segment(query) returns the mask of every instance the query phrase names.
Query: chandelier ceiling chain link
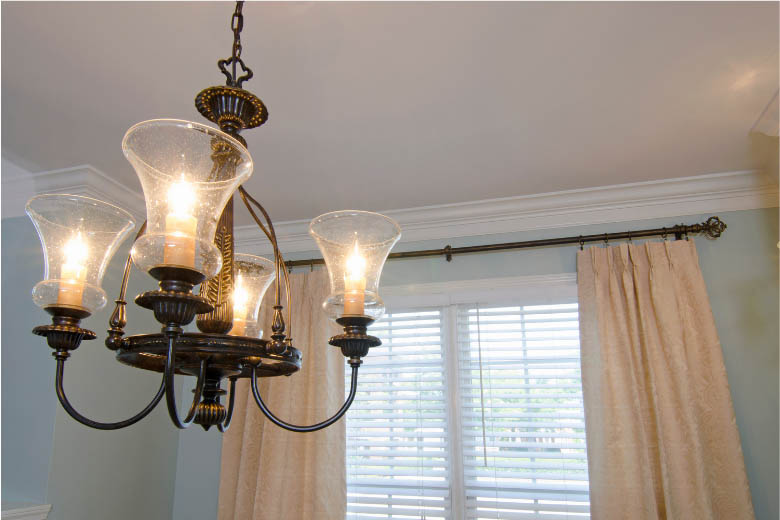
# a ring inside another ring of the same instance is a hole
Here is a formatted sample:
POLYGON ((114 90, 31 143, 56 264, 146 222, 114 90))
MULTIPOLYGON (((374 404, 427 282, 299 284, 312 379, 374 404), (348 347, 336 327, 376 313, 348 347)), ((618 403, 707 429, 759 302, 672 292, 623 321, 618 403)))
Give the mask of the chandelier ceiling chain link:
POLYGON ((231 57, 227 59, 218 61, 218 65, 220 69, 227 78, 226 85, 232 87, 241 88, 243 83, 253 77, 253 72, 244 62, 241 57, 242 49, 240 34, 243 29, 243 0, 239 0, 231 19, 231 28, 234 38, 231 57), (243 76, 238 76, 238 65, 240 65, 243 72, 243 76), (229 65, 231 67, 231 71, 226 70, 229 65))

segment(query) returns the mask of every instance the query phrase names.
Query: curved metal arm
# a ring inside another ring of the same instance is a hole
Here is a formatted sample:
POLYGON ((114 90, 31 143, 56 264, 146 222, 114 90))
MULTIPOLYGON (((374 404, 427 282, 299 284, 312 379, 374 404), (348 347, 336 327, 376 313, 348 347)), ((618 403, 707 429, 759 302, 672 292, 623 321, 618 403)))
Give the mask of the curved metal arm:
POLYGON ((225 420, 221 423, 217 425, 220 432, 225 433, 229 428, 233 414, 235 398, 236 378, 232 377, 230 379, 229 398, 228 403, 227 414, 225 420))
POLYGON ((185 429, 189 427, 195 419, 205 383, 205 376, 206 360, 201 360, 199 373, 191 406, 187 415, 183 421, 180 419, 177 408, 174 384, 175 370, 175 356, 176 334, 170 334, 168 338, 168 350, 165 365, 165 371, 164 382, 166 397, 166 401, 170 418, 176 427, 181 429, 185 429))
POLYGON ((309 426, 300 426, 291 424, 283 421, 274 416, 266 406, 259 394, 257 383, 256 367, 251 374, 251 384, 253 395, 258 406, 266 417, 272 422, 278 426, 290 431, 297 432, 313 432, 327 427, 339 420, 346 412, 351 405, 355 397, 357 389, 357 378, 359 365, 355 364, 352 368, 350 393, 345 402, 336 414, 330 418, 322 422, 309 426))
POLYGON ((111 423, 106 423, 94 421, 85 417, 75 410, 69 402, 66 396, 63 388, 64 358, 58 358, 56 370, 56 393, 61 404, 67 413, 74 419, 82 424, 95 429, 104 430, 114 430, 123 428, 136 423, 148 415, 156 406, 160 401, 165 391, 165 379, 164 377, 156 394, 150 403, 140 412, 136 415, 128 419, 122 421, 111 423))
POLYGON ((238 190, 244 204, 258 226, 265 234, 273 246, 276 265, 275 292, 275 305, 280 305, 280 283, 281 278, 280 273, 283 274, 286 292, 287 308, 287 330, 292 334, 292 298, 290 288, 289 273, 286 268, 283 256, 278 246, 274 227, 269 215, 262 205, 255 199, 240 185, 238 190), (250 205, 254 204, 262 213, 266 220, 267 228, 260 220, 250 205))

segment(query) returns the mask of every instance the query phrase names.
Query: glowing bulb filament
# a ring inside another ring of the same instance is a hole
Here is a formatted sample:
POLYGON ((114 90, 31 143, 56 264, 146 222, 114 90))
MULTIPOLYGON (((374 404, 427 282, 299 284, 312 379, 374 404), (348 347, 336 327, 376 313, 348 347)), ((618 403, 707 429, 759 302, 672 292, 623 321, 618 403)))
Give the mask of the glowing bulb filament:
POLYGON ((84 286, 84 281, 86 277, 87 271, 85 264, 88 259, 89 253, 89 247, 80 232, 63 245, 63 253, 64 261, 62 265, 60 278, 62 280, 59 287, 57 303, 70 306, 81 306, 82 302, 84 286))
POLYGON ((364 315, 364 308, 366 280, 365 275, 367 264, 365 257, 361 255, 358 243, 356 239, 352 254, 346 259, 345 266, 345 288, 344 311, 344 315, 364 315))
POLYGON ((170 184, 167 201, 169 213, 166 217, 165 231, 166 235, 163 263, 167 265, 175 265, 193 268, 195 264, 195 237, 197 230, 197 218, 192 214, 196 200, 196 194, 192 184, 186 181, 183 174, 181 180, 170 184))
POLYGON ((191 183, 187 182, 182 174, 181 180, 175 182, 169 187, 167 201, 168 202, 169 214, 183 216, 192 216, 192 210, 195 204, 196 198, 195 191, 191 183))
POLYGON ((243 283, 242 276, 239 274, 236 279, 236 283, 234 288, 232 297, 233 301, 233 326, 231 330, 232 335, 242 336, 246 333, 247 316, 249 312, 248 302, 249 298, 249 293, 243 283))

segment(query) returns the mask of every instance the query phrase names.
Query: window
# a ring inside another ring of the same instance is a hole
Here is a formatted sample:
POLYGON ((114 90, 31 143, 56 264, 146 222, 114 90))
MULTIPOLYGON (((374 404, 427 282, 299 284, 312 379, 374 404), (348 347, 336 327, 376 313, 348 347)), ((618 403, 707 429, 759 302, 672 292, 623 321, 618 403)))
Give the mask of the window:
POLYGON ((424 294, 387 299, 389 313, 371 327, 372 333, 382 339, 383 346, 373 349, 361 367, 359 392, 347 418, 347 519, 562 519, 589 517, 587 466, 579 352, 578 315, 573 278, 566 278, 565 290, 540 283, 487 291, 465 290, 426 302, 424 294))
POLYGON ((372 326, 371 332, 382 340, 382 345, 370 351, 371 362, 360 366, 359 391, 347 419, 347 446, 348 518, 421 518, 424 510, 427 518, 448 518, 449 502, 447 418, 445 395, 445 378, 441 368, 443 363, 441 313, 437 310, 388 314, 372 326))
POLYGON ((458 338, 460 357, 462 448, 467 518, 516 518, 523 512, 522 518, 556 518, 588 514, 587 465, 579 352, 577 303, 568 304, 503 307, 462 306, 458 311, 458 338))

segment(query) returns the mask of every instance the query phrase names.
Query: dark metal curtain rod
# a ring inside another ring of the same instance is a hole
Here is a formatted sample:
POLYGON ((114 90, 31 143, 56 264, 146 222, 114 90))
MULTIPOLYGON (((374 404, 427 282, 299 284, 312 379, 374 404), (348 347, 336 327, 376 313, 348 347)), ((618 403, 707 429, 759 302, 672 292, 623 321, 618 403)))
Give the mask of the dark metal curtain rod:
MULTIPOLYGON (((485 252, 576 244, 582 246, 586 243, 604 241, 654 237, 659 236, 665 238, 672 233, 678 240, 690 234, 702 234, 709 238, 717 239, 728 226, 716 216, 711 216, 706 222, 690 225, 680 224, 675 226, 622 232, 584 235, 504 243, 459 247, 452 248, 449 244, 445 248, 399 252, 390 254, 387 259, 418 258, 422 257, 445 256, 447 261, 451 261, 453 255, 460 254, 485 252)), ((324 260, 319 258, 314 259, 296 260, 284 262, 288 268, 318 265, 324 264, 324 260)))

